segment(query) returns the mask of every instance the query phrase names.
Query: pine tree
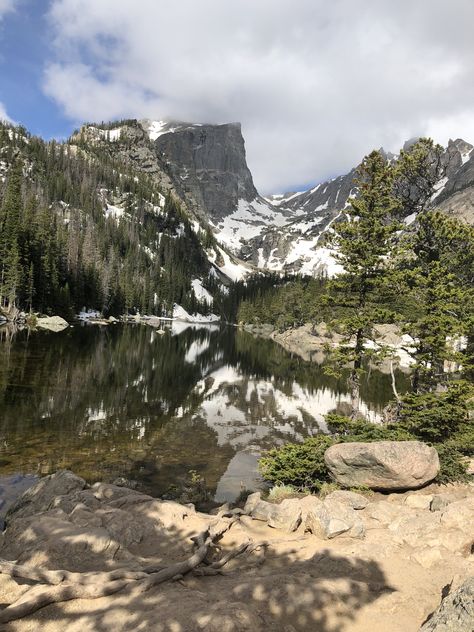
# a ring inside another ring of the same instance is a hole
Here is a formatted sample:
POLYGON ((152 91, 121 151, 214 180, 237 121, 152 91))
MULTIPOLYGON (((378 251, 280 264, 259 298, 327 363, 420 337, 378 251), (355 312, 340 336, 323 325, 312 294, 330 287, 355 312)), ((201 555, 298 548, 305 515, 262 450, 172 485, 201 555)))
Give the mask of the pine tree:
POLYGON ((395 236, 400 227, 394 216, 399 209, 393 194, 393 169, 380 152, 374 151, 364 159, 359 170, 357 182, 359 196, 350 200, 350 207, 344 211, 346 218, 333 224, 334 230, 332 242, 338 253, 335 257, 345 270, 328 284, 328 293, 325 299, 337 315, 330 324, 331 329, 337 329, 343 336, 341 345, 330 354, 335 366, 331 370, 339 373, 344 365, 351 364, 350 378, 352 417, 356 417, 359 411, 360 389, 360 380, 364 370, 364 362, 380 358, 386 350, 382 348, 367 348, 367 343, 374 340, 374 325, 387 319, 387 310, 376 303, 376 296, 385 284, 387 276, 387 258, 394 248, 395 236))
POLYGON ((22 197, 22 163, 18 160, 10 169, 4 200, 0 210, 0 304, 15 305, 21 281, 20 254, 19 241, 23 204, 22 197))
POLYGON ((467 266, 474 262, 474 229, 451 218, 438 211, 425 211, 418 217, 418 229, 413 233, 407 235, 404 241, 405 255, 398 264, 393 281, 401 295, 406 297, 405 302, 403 330, 414 339, 407 349, 413 360, 413 388, 415 392, 426 392, 436 390, 441 383, 446 381, 445 363, 464 365, 466 358, 458 343, 461 336, 469 334, 472 327, 474 304, 474 287, 471 268, 471 281, 465 276, 469 274, 467 266))

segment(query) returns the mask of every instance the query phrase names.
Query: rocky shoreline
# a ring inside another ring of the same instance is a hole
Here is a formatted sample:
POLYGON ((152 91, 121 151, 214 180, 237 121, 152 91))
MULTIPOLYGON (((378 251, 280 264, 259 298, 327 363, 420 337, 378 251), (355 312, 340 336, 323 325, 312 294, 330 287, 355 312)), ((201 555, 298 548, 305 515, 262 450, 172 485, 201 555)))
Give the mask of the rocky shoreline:
POLYGON ((323 499, 315 496, 287 499, 276 505, 266 501, 257 493, 249 497, 244 507, 221 507, 215 515, 198 512, 194 506, 159 500, 125 487, 102 483, 89 486, 72 472, 62 471, 36 482, 8 511, 6 529, 0 537, 0 618, 6 630, 60 632, 155 630, 231 632, 253 630, 344 632, 365 632, 379 630, 386 632, 472 632, 471 578, 474 574, 474 484, 431 486, 410 493, 367 494, 339 491, 323 499), (27 610, 32 600, 66 593, 68 598, 37 609, 5 625, 13 608, 27 610), (444 595, 443 608, 436 612, 444 595))
MULTIPOLYGON (((330 334, 324 322, 314 326, 310 322, 301 326, 288 329, 282 332, 274 329, 272 325, 267 324, 255 325, 243 325, 243 329, 254 335, 273 340, 289 352, 299 356, 304 360, 323 364, 327 355, 325 350, 327 346, 333 347, 339 344, 342 337, 336 333, 330 334)), ((410 342, 407 337, 402 335, 396 325, 387 324, 376 326, 377 342, 393 349, 393 356, 392 360, 388 359, 377 365, 377 369, 388 374, 391 370, 391 363, 393 359, 393 367, 403 371, 409 371, 410 360, 408 354, 401 348, 410 342)))

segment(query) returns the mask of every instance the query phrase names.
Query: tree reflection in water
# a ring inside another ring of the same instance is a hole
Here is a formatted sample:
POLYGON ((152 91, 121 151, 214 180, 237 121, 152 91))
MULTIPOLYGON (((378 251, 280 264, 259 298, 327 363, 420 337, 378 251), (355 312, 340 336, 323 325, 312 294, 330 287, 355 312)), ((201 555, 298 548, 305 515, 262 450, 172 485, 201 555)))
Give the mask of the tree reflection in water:
MULTIPOLYGON (((143 490, 161 496, 171 485, 179 487, 191 469, 204 476, 209 492, 219 500, 231 500, 237 496, 242 485, 250 488, 256 485, 256 463, 260 451, 289 440, 298 440, 320 431, 326 413, 336 409, 343 412, 350 398, 343 377, 339 380, 325 375, 322 368, 293 356, 271 341, 259 339, 230 327, 207 326, 199 327, 176 324, 163 334, 145 325, 77 326, 58 333, 20 331, 0 334, 0 477, 15 474, 45 474, 67 467, 90 481, 111 480, 121 476, 138 480, 143 490)), ((373 370, 361 393, 365 409, 374 420, 391 397, 390 377, 373 370)), ((398 378, 401 391, 406 380, 401 374, 398 378)))

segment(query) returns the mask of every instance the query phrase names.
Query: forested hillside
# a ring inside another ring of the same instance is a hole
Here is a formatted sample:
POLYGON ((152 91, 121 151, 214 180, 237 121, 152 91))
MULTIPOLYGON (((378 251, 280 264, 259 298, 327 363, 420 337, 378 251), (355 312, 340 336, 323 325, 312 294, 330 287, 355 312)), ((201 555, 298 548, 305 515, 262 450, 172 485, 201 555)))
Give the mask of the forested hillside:
POLYGON ((0 123, 0 302, 4 310, 15 308, 68 315, 85 308, 116 315, 131 311, 162 315, 170 314, 176 302, 191 312, 208 313, 213 294, 219 295, 217 275, 212 271, 205 249, 213 246, 213 236, 192 224, 176 197, 170 192, 165 193, 151 176, 126 163, 117 152, 106 151, 82 138, 63 143, 47 142, 30 134, 23 128, 0 123))

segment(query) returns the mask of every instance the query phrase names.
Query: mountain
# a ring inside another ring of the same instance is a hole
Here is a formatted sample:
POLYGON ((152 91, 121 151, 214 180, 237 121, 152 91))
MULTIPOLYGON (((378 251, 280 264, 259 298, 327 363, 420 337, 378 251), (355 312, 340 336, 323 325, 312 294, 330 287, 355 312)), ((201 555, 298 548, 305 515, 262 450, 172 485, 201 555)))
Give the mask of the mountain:
POLYGON ((46 141, 30 135, 24 128, 0 124, 0 306, 30 308, 47 313, 54 312, 64 314, 90 309, 116 315, 128 311, 164 315, 194 313, 207 314, 213 310, 218 311, 229 283, 248 270, 218 245, 206 223, 200 223, 180 191, 144 128, 135 121, 123 121, 117 124, 86 125, 75 132, 67 142, 46 141))
MULTIPOLYGON (((348 173, 318 184, 307 191, 278 194, 264 198, 258 194, 246 161, 244 141, 239 124, 215 125, 201 125, 186 123, 141 121, 140 124, 147 132, 157 155, 163 162, 176 190, 201 222, 209 227, 218 243, 227 251, 254 268, 267 270, 314 275, 335 273, 339 268, 330 249, 325 246, 325 235, 333 222, 348 204, 348 199, 357 192, 354 181, 358 164, 348 173)), ((474 200, 474 157, 471 144, 460 139, 449 142, 443 157, 447 175, 438 184, 432 204, 468 221, 471 217, 474 200)), ((403 147, 406 151, 417 139, 410 139, 403 147)), ((396 160, 398 156, 384 152, 388 160, 396 160)), ((239 273, 246 272, 240 268, 239 273)))
MULTIPOLYGON (((277 230, 271 227, 261 235, 259 239, 247 244, 245 253, 249 259, 269 269, 312 274, 326 273, 330 275, 339 269, 330 250, 324 246, 324 236, 333 222, 348 204, 348 199, 357 192, 354 182, 356 176, 357 166, 348 173, 319 184, 307 191, 269 196, 268 200, 283 212, 290 211, 294 214, 294 219, 285 226, 277 230)), ((436 192, 432 199, 432 206, 440 209, 467 222, 474 223, 474 154, 472 145, 461 139, 449 142, 442 157, 445 168, 445 176, 436 185, 436 192)), ((387 159, 396 161, 397 155, 386 153, 387 159)), ((405 151, 413 143, 415 139, 404 144, 405 151)), ((410 223, 415 218, 406 218, 405 222, 410 223)))
MULTIPOLYGON (((335 273, 339 267, 326 243, 326 234, 357 191, 354 181, 357 168, 305 191, 262 197, 257 191, 246 161, 245 144, 239 123, 217 125, 129 119, 110 123, 84 125, 65 142, 47 141, 30 135, 24 128, 0 124, 0 253, 1 275, 0 300, 5 303, 13 296, 18 303, 44 311, 79 311, 84 307, 114 314, 128 310, 169 315, 175 308, 203 314, 221 310, 230 283, 262 270, 314 275, 335 273)), ((460 139, 449 142, 443 156, 446 175, 437 183, 432 206, 474 223, 474 146, 460 139)), ((396 161, 396 156, 387 153, 387 159, 396 161)))
POLYGON ((244 141, 239 123, 212 125, 140 120, 141 127, 147 131, 157 157, 172 180, 174 188, 199 220, 211 228, 216 240, 237 255, 241 254, 242 248, 247 241, 258 236, 270 225, 277 226, 285 224, 291 216, 291 212, 282 212, 258 194, 246 161, 244 141))

